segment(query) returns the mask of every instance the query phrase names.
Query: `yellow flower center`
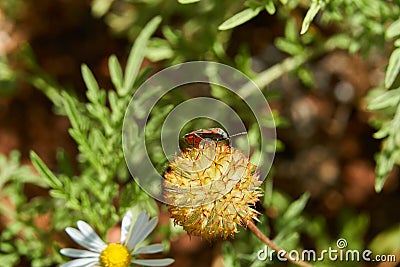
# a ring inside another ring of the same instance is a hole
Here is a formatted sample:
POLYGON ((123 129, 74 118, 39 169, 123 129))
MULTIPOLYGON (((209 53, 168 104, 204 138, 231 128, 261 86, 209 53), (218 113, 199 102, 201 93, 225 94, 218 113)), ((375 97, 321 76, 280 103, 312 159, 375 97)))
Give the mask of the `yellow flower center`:
POLYGON ((111 243, 103 250, 100 256, 100 261, 104 267, 126 267, 130 265, 131 256, 127 248, 127 247, 124 246, 120 244, 111 243))

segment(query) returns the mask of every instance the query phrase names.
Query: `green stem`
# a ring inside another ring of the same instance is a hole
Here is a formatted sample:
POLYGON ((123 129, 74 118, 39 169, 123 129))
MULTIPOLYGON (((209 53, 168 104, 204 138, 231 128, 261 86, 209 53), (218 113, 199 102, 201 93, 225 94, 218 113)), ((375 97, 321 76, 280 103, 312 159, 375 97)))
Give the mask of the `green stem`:
POLYGON ((240 89, 238 93, 241 97, 245 97, 249 96, 252 92, 251 88, 254 88, 254 84, 261 89, 265 87, 282 76, 286 73, 290 72, 296 69, 307 62, 328 52, 332 51, 336 49, 345 49, 348 45, 347 43, 339 40, 342 36, 337 35, 330 38, 323 42, 321 46, 306 49, 303 53, 292 57, 287 58, 281 62, 259 73, 256 77, 252 79, 252 82, 245 85, 240 89))

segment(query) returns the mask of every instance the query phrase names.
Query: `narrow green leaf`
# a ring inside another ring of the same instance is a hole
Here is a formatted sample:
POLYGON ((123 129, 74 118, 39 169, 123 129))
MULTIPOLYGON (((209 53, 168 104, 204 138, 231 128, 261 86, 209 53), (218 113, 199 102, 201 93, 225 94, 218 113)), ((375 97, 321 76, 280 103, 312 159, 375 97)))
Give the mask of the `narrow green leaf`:
POLYGON ((110 110, 111 108, 112 113, 117 111, 118 109, 118 97, 115 91, 109 91, 108 93, 108 97, 110 105, 110 110))
POLYGON ((62 93, 65 111, 69 119, 73 129, 81 129, 80 117, 77 109, 73 99, 70 95, 64 92, 62 93))
POLYGON ((174 56, 174 51, 167 40, 159 38, 152 38, 148 43, 146 56, 150 61, 155 62, 167 59, 169 59, 174 56))
POLYGON ((392 169, 394 165, 393 161, 388 154, 390 154, 386 151, 383 151, 377 155, 375 159, 376 161, 376 167, 375 171, 376 173, 375 186, 375 190, 378 194, 382 190, 388 175, 392 169))
POLYGON ((302 26, 300 34, 302 34, 306 33, 312 21, 317 14, 321 7, 320 3, 316 1, 313 1, 308 11, 307 12, 302 24, 302 26))
POLYGON ((201 0, 179 0, 177 1, 181 4, 188 4, 198 2, 201 0))
POLYGON ((276 12, 276 8, 273 1, 271 0, 269 1, 265 4, 265 8, 267 12, 271 15, 272 15, 276 12))
POLYGON ((390 88, 398 75, 400 70, 400 48, 396 48, 392 53, 390 57, 385 79, 385 86, 388 90, 390 88))
POLYGON ((251 9, 253 8, 248 8, 236 14, 221 24, 218 28, 220 30, 226 30, 231 29, 248 21, 258 15, 261 10, 261 8, 251 9))
POLYGON ((389 123, 385 123, 390 125, 385 125, 385 124, 376 132, 372 136, 376 139, 382 139, 388 136, 391 132, 392 128, 389 123))
POLYGON ((30 156, 32 163, 41 176, 46 179, 48 184, 53 188, 62 188, 62 184, 60 181, 46 165, 34 151, 30 151, 30 156))
POLYGON ((58 113, 62 113, 65 111, 61 110, 63 99, 60 93, 60 90, 61 86, 55 86, 52 84, 50 82, 47 78, 48 77, 42 77, 35 75, 30 76, 32 77, 27 77, 27 80, 35 87, 44 93, 58 109, 58 113))
POLYGON ((88 89, 87 93, 86 94, 89 100, 94 103, 98 103, 100 98, 99 94, 99 90, 100 90, 97 82, 93 74, 89 68, 85 63, 81 67, 82 76, 84 80, 85 84, 88 89))
POLYGON ((388 39, 390 39, 396 36, 400 35, 400 19, 398 19, 392 23, 387 29, 385 33, 385 37, 388 39))
POLYGON ((123 76, 122 69, 116 56, 115 55, 111 55, 108 62, 110 75, 112 82, 116 90, 121 90, 121 89, 123 86, 123 76))
POLYGON ((92 13, 94 16, 98 18, 101 17, 108 12, 114 0, 93 0, 92 5, 92 13))
MULTIPOLYGON (((53 199, 66 199, 67 197, 65 193, 59 190, 51 190, 50 189, 49 194, 53 199)), ((71 200, 69 199, 66 206, 71 207, 71 200)), ((79 209, 80 205, 76 206, 75 207, 79 209)))
POLYGON ((178 30, 173 29, 167 25, 162 27, 162 33, 166 40, 172 45, 177 45, 180 41, 181 35, 179 31, 178 33, 178 30))
POLYGON ((304 85, 310 88, 314 87, 314 77, 312 72, 308 69, 304 67, 301 67, 298 71, 298 73, 297 74, 300 79, 304 85))
POLYGON ((146 51, 147 42, 151 36, 155 31, 161 22, 161 18, 162 17, 158 16, 154 18, 146 25, 137 38, 133 46, 129 55, 125 72, 125 77, 122 89, 118 91, 119 95, 125 95, 129 93, 133 86, 137 76, 146 51))
MULTIPOLYGON (((90 132, 88 138, 88 143, 92 144, 94 145, 92 145, 95 151, 100 151, 103 153, 105 153, 107 149, 107 146, 104 144, 107 144, 107 141, 101 130, 97 128, 93 128, 90 132)), ((103 156, 101 160, 104 162, 104 161, 106 158, 106 156, 103 156)))
POLYGON ((372 110, 377 110, 386 108, 390 107, 394 107, 398 105, 400 101, 400 89, 393 89, 395 90, 390 90, 381 95, 377 96, 373 98, 368 102, 367 109, 372 110))
POLYGON ((286 21, 285 30, 285 38, 288 40, 292 42, 297 42, 298 44, 299 40, 298 30, 296 24, 296 23, 293 19, 286 21))
POLYGON ((304 50, 302 45, 300 43, 291 41, 290 40, 278 37, 279 38, 276 38, 274 43, 275 45, 278 49, 291 55, 298 55, 302 53, 303 53, 304 50))
POLYGON ((289 219, 293 218, 299 215, 303 210, 309 198, 310 194, 308 193, 304 193, 301 197, 292 203, 290 205, 287 209, 283 216, 283 218, 285 221, 289 219))

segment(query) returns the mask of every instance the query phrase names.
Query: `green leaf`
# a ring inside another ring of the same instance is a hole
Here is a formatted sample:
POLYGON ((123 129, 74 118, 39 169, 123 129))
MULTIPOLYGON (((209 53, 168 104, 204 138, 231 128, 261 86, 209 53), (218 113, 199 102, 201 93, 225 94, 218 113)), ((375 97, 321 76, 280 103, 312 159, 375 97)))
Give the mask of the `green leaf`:
POLYGON ((275 46, 280 50, 291 55, 298 55, 302 53, 303 53, 304 50, 300 43, 290 41, 287 39, 281 38, 279 37, 275 39, 275 46))
POLYGON ((16 253, 14 254, 7 254, 5 255, 1 254, 0 257, 0 261, 4 267, 10 266, 16 266, 19 261, 20 256, 16 253))
POLYGON ((110 75, 112 82, 116 90, 121 90, 123 86, 123 78, 122 69, 116 56, 115 55, 111 55, 109 59, 109 63, 108 61, 110 75))
POLYGON ((400 48, 396 48, 392 53, 390 57, 385 79, 385 86, 387 89, 391 87, 396 78, 397 77, 400 70, 400 48))
POLYGON ((378 254, 389 254, 393 253, 400 248, 400 224, 397 224, 397 225, 378 234, 372 241, 369 246, 371 250, 378 254))
POLYGON ((265 8, 267 12, 271 15, 272 15, 276 12, 276 8, 272 0, 268 1, 265 5, 265 8))
POLYGON ((400 100, 400 88, 398 89, 390 90, 381 95, 375 97, 370 99, 369 103, 367 105, 367 109, 371 110, 375 110, 384 109, 390 107, 395 107, 399 104, 400 100))
POLYGON ((248 21, 258 15, 262 8, 258 8, 254 9, 252 8, 248 8, 236 14, 221 24, 218 28, 220 30, 226 30, 231 29, 248 21))
POLYGON ((314 86, 314 77, 312 72, 308 69, 304 68, 300 68, 298 71, 298 76, 304 85, 310 88, 314 86))
POLYGON ((167 40, 159 38, 152 38, 154 39, 150 40, 148 44, 146 56, 150 61, 155 62, 167 59, 169 59, 174 56, 174 51, 170 46, 170 45, 167 40))
POLYGON ((316 1, 313 1, 308 11, 307 12, 302 24, 302 26, 300 34, 302 34, 306 33, 312 21, 317 14, 321 7, 320 3, 316 1))
POLYGON ((34 151, 30 151, 30 157, 33 164, 36 169, 47 181, 49 185, 53 188, 62 188, 62 184, 60 181, 53 173, 45 164, 34 151))
POLYGON ((81 117, 77 109, 77 106, 75 102, 74 104, 74 99, 68 94, 65 92, 62 93, 65 111, 69 119, 73 129, 81 129, 82 127, 80 117, 81 119, 81 117))
POLYGON ((172 29, 172 28, 166 25, 162 27, 162 33, 163 35, 166 39, 171 45, 178 45, 180 41, 181 36, 180 35, 177 29, 172 29))
POLYGON ((360 50, 361 46, 360 42, 356 40, 352 39, 350 43, 348 49, 350 54, 354 54, 358 52, 360 50))
POLYGON ((383 125, 378 131, 373 134, 373 137, 376 139, 382 139, 386 137, 391 134, 392 130, 392 126, 391 128, 390 123, 387 123, 383 125))
POLYGON ((92 14, 96 17, 101 17, 108 12, 114 0, 93 0, 92 5, 92 14))
POLYGON ((97 82, 93 74, 89 68, 86 64, 84 64, 81 66, 81 70, 82 74, 85 84, 88 89, 87 93, 86 94, 89 100, 94 103, 98 103, 100 98, 99 94, 99 90, 100 90, 97 82))
POLYGON ((110 91, 108 92, 108 96, 111 112, 112 110, 112 114, 117 113, 117 112, 119 109, 119 101, 118 97, 115 91, 110 91))
POLYGON ((285 30, 285 37, 288 41, 295 42, 299 42, 299 38, 298 31, 296 24, 296 23, 293 19, 286 21, 285 30))
POLYGON ((305 207, 310 196, 310 194, 306 192, 297 200, 290 204, 283 216, 283 219, 286 221, 297 216, 302 212, 305 207))
POLYGON ((127 65, 125 70, 125 74, 123 88, 118 91, 119 95, 125 95, 129 93, 133 86, 140 69, 141 64, 146 53, 147 42, 151 36, 155 31, 162 20, 160 16, 154 18, 146 25, 137 38, 132 48, 128 58, 127 65))
POLYGON ((179 0, 177 1, 181 4, 188 4, 198 2, 201 0, 179 0))
POLYGON ((400 19, 394 21, 387 29, 385 33, 385 37, 388 39, 390 39, 396 36, 400 35, 400 19))
MULTIPOLYGON (((390 156, 390 149, 389 151, 384 149, 381 153, 377 154, 376 159, 375 157, 376 162, 376 166, 375 173, 376 171, 375 187, 375 191, 379 193, 382 189, 389 173, 390 173, 394 165, 394 161, 393 160, 390 156)), ((387 141, 386 139, 384 142, 387 141)))

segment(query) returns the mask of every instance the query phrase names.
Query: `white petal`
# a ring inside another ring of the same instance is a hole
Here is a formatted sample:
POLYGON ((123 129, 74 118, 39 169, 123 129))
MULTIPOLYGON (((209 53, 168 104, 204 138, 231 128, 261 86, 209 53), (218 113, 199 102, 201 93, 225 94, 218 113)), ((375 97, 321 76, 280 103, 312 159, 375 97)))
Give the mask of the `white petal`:
POLYGON ((121 237, 120 242, 121 244, 124 243, 127 237, 127 235, 129 231, 129 229, 132 223, 132 212, 129 210, 125 215, 122 220, 121 229, 121 237))
POLYGON ((87 258, 83 259, 78 259, 70 261, 64 264, 60 265, 60 267, 90 267, 94 266, 99 263, 97 258, 87 258))
POLYGON ((74 228, 70 227, 69 227, 65 230, 69 236, 77 243, 82 246, 94 252, 96 252, 101 253, 101 252, 105 247, 106 245, 100 247, 95 244, 91 243, 89 239, 88 241, 85 236, 78 230, 74 228))
POLYGON ((78 221, 77 223, 78 227, 82 234, 86 237, 87 241, 91 243, 96 245, 96 246, 105 248, 106 244, 103 241, 96 233, 90 225, 83 221, 78 221))
POLYGON ((153 245, 144 246, 137 249, 132 255, 141 254, 150 254, 162 252, 164 248, 164 245, 160 244, 151 244, 153 245))
POLYGON ((135 240, 135 238, 146 225, 149 219, 149 217, 146 212, 142 211, 139 215, 135 223, 134 224, 133 228, 127 237, 127 240, 125 240, 125 244, 126 243, 129 250, 131 251, 137 244, 135 240))
POLYGON ((156 217, 151 220, 147 222, 143 223, 141 223, 140 228, 136 226, 138 222, 136 222, 128 243, 128 248, 131 250, 138 244, 142 242, 154 229, 156 226, 158 222, 158 218, 156 217))
POLYGON ((69 248, 65 248, 60 250, 60 253, 66 256, 76 258, 92 258, 99 257, 100 255, 100 254, 95 252, 84 250, 69 248))
POLYGON ((167 266, 173 263, 174 261, 174 259, 167 258, 165 259, 143 259, 133 260, 132 263, 145 266, 167 266))

